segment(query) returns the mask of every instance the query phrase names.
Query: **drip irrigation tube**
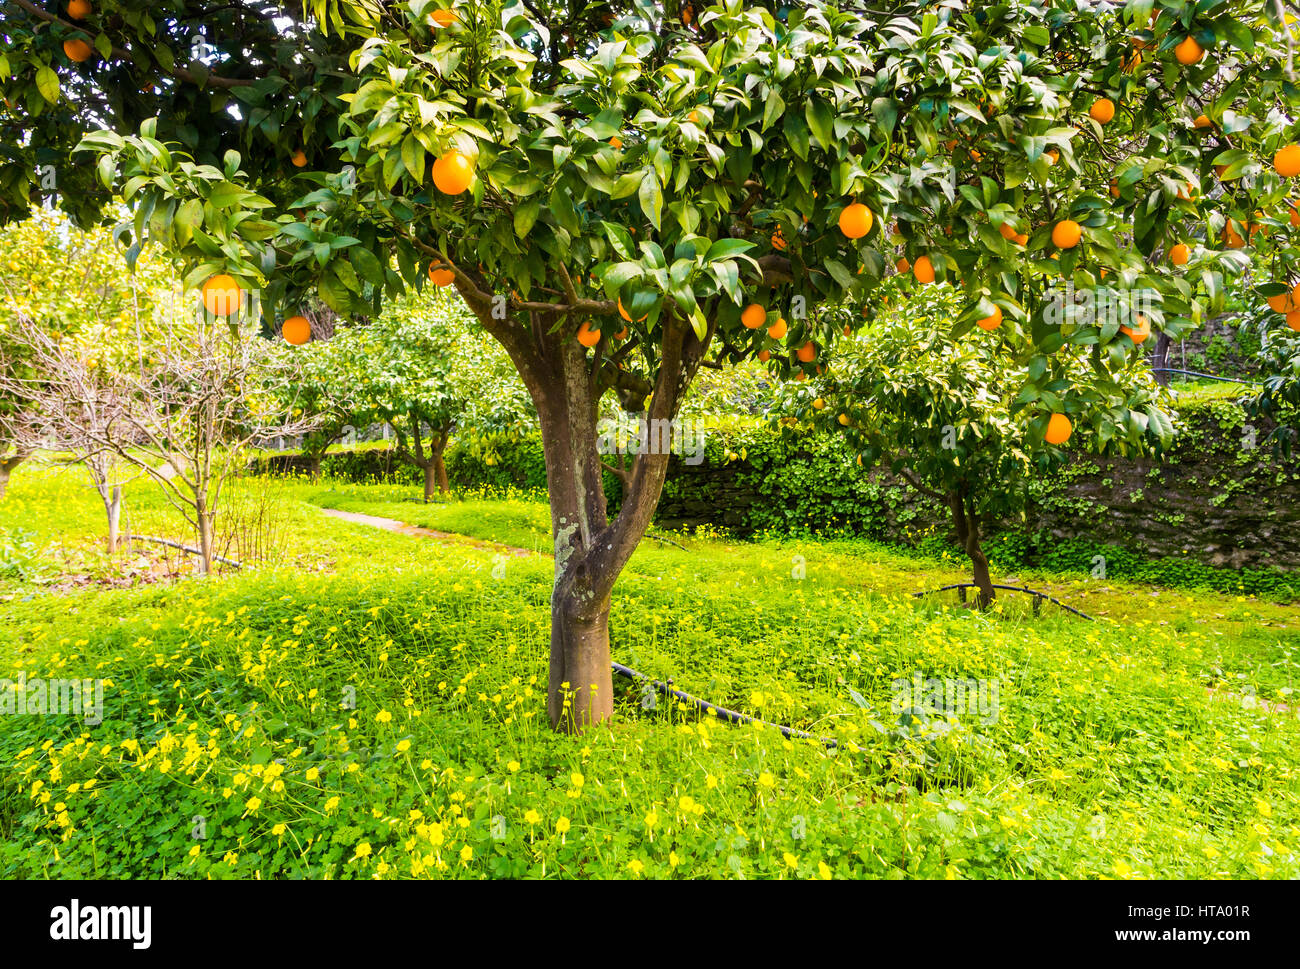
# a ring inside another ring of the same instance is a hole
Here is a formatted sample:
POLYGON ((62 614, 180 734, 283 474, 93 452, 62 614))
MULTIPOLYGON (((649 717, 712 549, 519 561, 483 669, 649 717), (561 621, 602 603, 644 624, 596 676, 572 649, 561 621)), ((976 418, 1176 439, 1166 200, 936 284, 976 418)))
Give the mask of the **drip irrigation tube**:
POLYGON ((1161 373, 1173 373, 1224 382, 1230 382, 1247 385, 1258 383, 1258 381, 1244 380, 1217 376, 1194 371, 1172 368, 1150 368, 1152 372, 1161 373))
POLYGON ((708 701, 697 698, 672 687, 671 682, 665 683, 653 679, 645 674, 615 662, 610 664, 614 672, 628 679, 649 683, 654 690, 694 707, 702 711, 714 713, 720 718, 736 724, 758 723, 778 729, 787 739, 804 739, 815 740, 832 749, 838 749, 841 743, 833 738, 825 738, 781 724, 777 724, 719 706, 708 701))
MULTIPOLYGON (((1017 587, 1005 585, 995 584, 991 587, 998 590, 1013 591, 1035 596, 1034 611, 1037 616, 1042 600, 1047 600, 1067 611, 1090 621, 1096 621, 1094 617, 1080 611, 1043 592, 1025 587, 1017 587)), ((919 597, 955 589, 960 590, 962 601, 965 602, 965 589, 978 588, 975 583, 959 583, 945 586, 934 590, 929 590, 913 593, 913 597, 919 597)))

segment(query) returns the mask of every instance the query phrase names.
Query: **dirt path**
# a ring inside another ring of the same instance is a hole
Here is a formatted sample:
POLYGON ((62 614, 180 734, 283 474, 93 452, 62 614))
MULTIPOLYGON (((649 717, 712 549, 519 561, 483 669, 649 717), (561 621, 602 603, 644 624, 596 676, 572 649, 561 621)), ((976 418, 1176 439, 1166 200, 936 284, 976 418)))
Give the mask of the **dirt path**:
POLYGON ((518 557, 528 557, 547 554, 500 543, 478 539, 454 533, 443 532, 407 524, 397 520, 365 514, 320 507, 320 511, 328 516, 358 524, 362 524, 400 534, 438 539, 483 550, 494 551, 518 557))

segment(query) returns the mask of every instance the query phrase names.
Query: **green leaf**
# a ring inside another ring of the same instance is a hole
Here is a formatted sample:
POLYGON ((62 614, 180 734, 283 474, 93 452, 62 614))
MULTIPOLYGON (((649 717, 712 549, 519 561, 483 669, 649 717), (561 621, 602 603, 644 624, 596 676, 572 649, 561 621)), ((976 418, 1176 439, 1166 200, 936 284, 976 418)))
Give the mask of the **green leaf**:
POLYGON ((658 179, 653 170, 647 169, 638 193, 639 202, 643 212, 657 231, 661 228, 661 215, 663 204, 663 196, 658 179))
POLYGON ((57 103, 60 91, 60 83, 57 73, 46 64, 38 70, 36 78, 37 88, 44 99, 52 104, 57 103))

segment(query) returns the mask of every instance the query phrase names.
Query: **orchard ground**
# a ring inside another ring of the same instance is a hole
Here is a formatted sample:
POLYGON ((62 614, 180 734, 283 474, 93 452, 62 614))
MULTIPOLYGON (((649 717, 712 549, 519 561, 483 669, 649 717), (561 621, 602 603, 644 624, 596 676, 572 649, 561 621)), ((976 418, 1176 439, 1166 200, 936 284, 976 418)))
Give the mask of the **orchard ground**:
MULTIPOLYGON (((731 725, 621 682, 615 719, 576 738, 551 732, 544 715, 551 576, 547 506, 529 497, 483 497, 424 505, 410 487, 246 480, 271 498, 275 561, 209 578, 159 578, 157 553, 104 556, 100 503, 76 472, 34 463, 20 469, 0 510, 0 677, 103 679, 103 722, 92 726, 70 716, 5 716, 0 734, 0 873, 8 877, 1049 877, 1300 877, 1300 724, 1293 699, 1300 625, 1294 605, 1069 577, 1015 575, 1098 617, 1093 623, 1007 595, 986 615, 960 608, 950 594, 916 599, 910 594, 967 578, 956 553, 951 568, 860 541, 732 541, 723 536, 673 536, 685 549, 645 540, 615 588, 610 622, 614 659, 714 703, 840 741, 836 751, 762 727, 731 725), (900 716, 898 683, 917 676, 996 686, 996 712, 900 716), (325 517, 322 507, 373 514, 467 537, 411 537, 325 517), (111 584, 134 569, 130 588, 111 584)), ((180 532, 151 488, 129 495, 134 531, 158 536, 180 532)))

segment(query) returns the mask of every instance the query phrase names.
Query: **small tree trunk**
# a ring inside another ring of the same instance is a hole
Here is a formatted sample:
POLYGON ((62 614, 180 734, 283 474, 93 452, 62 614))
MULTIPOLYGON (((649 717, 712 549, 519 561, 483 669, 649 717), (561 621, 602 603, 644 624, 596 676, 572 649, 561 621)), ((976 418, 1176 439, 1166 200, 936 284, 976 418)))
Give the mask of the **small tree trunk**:
POLYGON ((206 508, 205 503, 200 503, 197 513, 199 528, 199 548, 201 555, 200 570, 203 575, 210 575, 213 570, 215 541, 213 515, 206 508))
POLYGON ((450 435, 444 431, 432 445, 432 452, 431 459, 434 465, 437 483, 439 490, 442 495, 448 494, 450 490, 449 480, 445 462, 445 452, 450 435))
MULTIPOLYGON (((1151 364, 1151 368, 1169 368, 1169 353, 1171 345, 1171 337, 1166 333, 1161 332, 1157 336, 1155 348, 1151 364)), ((1170 382, 1170 374, 1163 372, 1158 372, 1154 375, 1157 383, 1164 386, 1168 386, 1170 382)))
POLYGON ((0 459, 0 500, 4 497, 11 473, 24 459, 27 455, 19 453, 8 458, 0 459))
POLYGON ((971 562, 973 571, 973 582, 979 590, 977 605, 982 610, 986 610, 994 601, 996 594, 991 581, 988 561, 982 550, 977 515, 973 507, 968 508, 961 495, 957 493, 951 493, 948 498, 958 540, 971 562))
POLYGON ((121 486, 113 486, 105 498, 105 505, 108 523, 108 550, 110 554, 114 554, 118 551, 120 528, 120 522, 122 506, 122 491, 121 486))
POLYGON ((425 503, 432 502, 437 494, 438 480, 438 469, 436 464, 433 460, 429 460, 422 468, 423 472, 424 484, 423 499, 425 503))
POLYGON ((309 469, 310 477, 313 482, 318 482, 321 478, 321 471, 322 455, 318 452, 313 452, 310 456, 309 469))

